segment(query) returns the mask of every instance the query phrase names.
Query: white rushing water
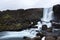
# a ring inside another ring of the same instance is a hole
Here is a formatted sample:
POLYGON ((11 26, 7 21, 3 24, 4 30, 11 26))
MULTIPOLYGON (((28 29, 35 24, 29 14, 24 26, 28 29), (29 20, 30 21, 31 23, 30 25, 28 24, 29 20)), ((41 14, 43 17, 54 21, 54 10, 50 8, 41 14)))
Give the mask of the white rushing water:
POLYGON ((42 25, 45 25, 43 24, 47 25, 48 28, 51 27, 51 22, 50 21, 54 18, 52 17, 53 15, 52 7, 50 8, 44 8, 43 14, 43 18, 41 19, 42 21, 42 25))

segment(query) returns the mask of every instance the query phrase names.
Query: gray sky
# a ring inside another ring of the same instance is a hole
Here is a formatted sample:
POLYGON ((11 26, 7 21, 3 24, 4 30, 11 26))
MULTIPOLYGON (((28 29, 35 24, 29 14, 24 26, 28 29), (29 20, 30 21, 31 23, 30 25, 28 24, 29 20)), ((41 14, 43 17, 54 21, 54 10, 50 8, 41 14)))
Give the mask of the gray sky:
POLYGON ((20 9, 24 8, 22 9, 33 8, 45 8, 50 7, 56 4, 59 4, 60 4, 59 1, 60 3, 60 0, 0 0, 0 10, 4 10, 9 9, 13 10, 16 9, 20 9))

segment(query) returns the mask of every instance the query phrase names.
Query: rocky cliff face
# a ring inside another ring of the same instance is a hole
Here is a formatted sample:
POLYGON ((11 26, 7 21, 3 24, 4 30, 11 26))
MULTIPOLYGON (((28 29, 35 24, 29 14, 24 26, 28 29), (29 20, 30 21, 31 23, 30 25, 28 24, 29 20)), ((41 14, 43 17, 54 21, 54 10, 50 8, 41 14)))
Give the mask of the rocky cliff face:
POLYGON ((53 6, 53 13, 56 21, 57 19, 59 22, 60 18, 60 4, 53 6))
POLYGON ((57 29, 60 29, 60 4, 53 6, 53 12, 54 18, 52 24, 53 27, 57 29))
POLYGON ((15 30, 13 31, 18 30, 19 30, 31 27, 33 25, 34 25, 38 22, 36 21, 39 21, 42 16, 43 10, 42 8, 33 8, 29 9, 25 9, 27 10, 22 9, 14 10, 10 10, 0 11, 0 31, 4 31, 9 30, 7 31, 15 30), (31 26, 31 22, 33 22, 33 23, 31 26))

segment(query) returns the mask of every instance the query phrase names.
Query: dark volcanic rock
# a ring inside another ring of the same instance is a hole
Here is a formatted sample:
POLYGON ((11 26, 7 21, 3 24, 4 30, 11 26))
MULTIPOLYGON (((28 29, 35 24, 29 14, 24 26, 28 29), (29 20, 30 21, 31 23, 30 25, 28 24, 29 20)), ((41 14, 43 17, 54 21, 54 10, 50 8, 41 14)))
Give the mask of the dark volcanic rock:
POLYGON ((40 19, 42 16, 42 11, 43 13, 42 9, 38 9, 37 8, 33 9, 26 9, 25 12, 26 17, 25 15, 26 19, 27 20, 36 21, 40 20, 40 19))
POLYGON ((42 25, 42 30, 47 30, 47 25, 42 25))
POLYGON ((36 35, 36 36, 40 36, 40 38, 43 38, 41 37, 46 36, 42 33, 38 32, 36 35))
POLYGON ((56 4, 58 5, 53 6, 53 8, 54 20, 59 21, 60 19, 60 4, 56 4))
POLYGON ((56 29, 60 29, 60 4, 56 4, 58 5, 54 5, 53 8, 53 13, 54 17, 52 23, 52 27, 56 29))

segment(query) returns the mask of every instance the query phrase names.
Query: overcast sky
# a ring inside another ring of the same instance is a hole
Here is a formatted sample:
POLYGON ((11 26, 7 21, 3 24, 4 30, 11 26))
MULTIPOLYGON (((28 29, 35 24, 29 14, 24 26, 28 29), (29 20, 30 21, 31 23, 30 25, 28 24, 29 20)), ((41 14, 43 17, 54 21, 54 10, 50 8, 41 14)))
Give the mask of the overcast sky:
POLYGON ((22 9, 33 8, 42 8, 51 7, 56 4, 59 4, 60 4, 59 1, 60 3, 60 0, 0 0, 0 10, 12 9, 10 10, 15 9, 20 9, 24 8, 22 9))

